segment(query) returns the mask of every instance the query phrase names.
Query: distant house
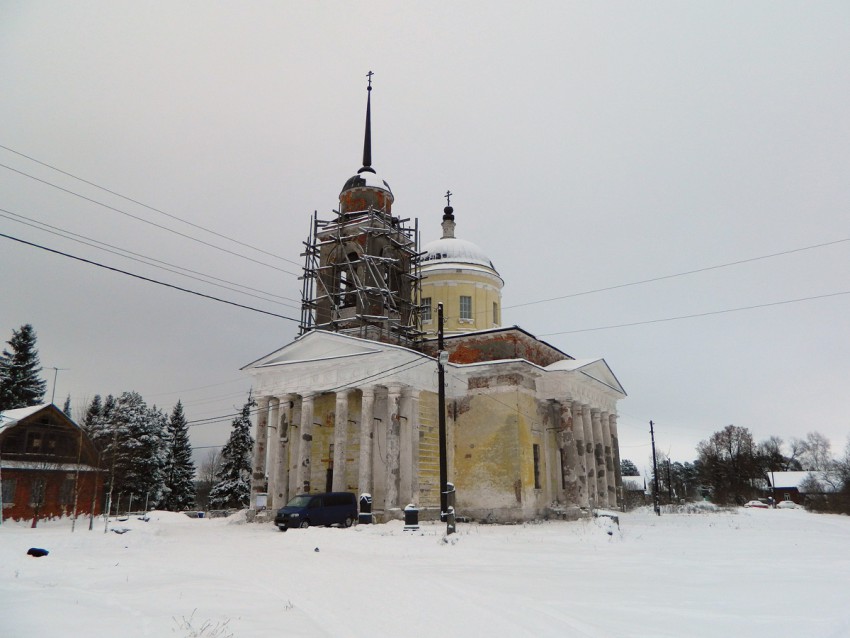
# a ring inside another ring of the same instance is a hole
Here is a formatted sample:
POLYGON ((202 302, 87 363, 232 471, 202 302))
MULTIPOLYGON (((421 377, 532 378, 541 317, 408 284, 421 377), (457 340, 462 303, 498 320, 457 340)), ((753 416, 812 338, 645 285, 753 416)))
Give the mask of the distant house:
POLYGON ((769 472, 767 478, 772 484, 777 502, 786 501, 792 501, 800 505, 805 504, 807 499, 835 492, 836 490, 824 472, 814 471, 785 471, 781 472, 769 472))
POLYGON ((647 493, 646 480, 640 476, 622 476, 623 494, 623 500, 626 510, 645 505, 649 502, 647 499, 647 493))
POLYGON ((0 413, 0 478, 2 482, 2 519, 23 520, 71 515, 76 507, 77 514, 99 513, 100 507, 97 497, 102 491, 103 480, 98 467, 98 453, 91 441, 77 424, 53 404, 45 404, 11 410, 0 413))

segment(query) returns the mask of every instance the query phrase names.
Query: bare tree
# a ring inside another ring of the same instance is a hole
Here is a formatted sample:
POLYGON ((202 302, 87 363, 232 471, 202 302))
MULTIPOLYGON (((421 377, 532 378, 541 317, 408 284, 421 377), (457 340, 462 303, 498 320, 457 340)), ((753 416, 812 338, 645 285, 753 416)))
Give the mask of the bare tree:
POLYGON ((202 461, 199 467, 197 475, 195 500, 198 507, 207 509, 209 502, 209 494, 212 487, 217 481, 216 475, 220 469, 222 460, 220 448, 215 448, 207 451, 206 457, 202 461))

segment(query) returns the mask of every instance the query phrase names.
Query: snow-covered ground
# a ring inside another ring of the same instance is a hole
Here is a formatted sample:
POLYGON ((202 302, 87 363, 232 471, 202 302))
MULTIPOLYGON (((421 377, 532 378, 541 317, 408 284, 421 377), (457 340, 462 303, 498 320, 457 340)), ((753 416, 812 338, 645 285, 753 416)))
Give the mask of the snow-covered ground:
POLYGON ((751 637, 850 637, 850 517, 816 515, 800 510, 738 510, 657 516, 647 510, 621 515, 619 528, 606 519, 507 526, 459 525, 459 533, 445 542, 443 525, 426 523, 419 532, 404 532, 402 524, 278 531, 271 525, 244 524, 244 512, 227 519, 192 519, 180 514, 153 512, 148 520, 109 521, 110 528, 129 528, 125 534, 105 533, 102 518, 91 533, 83 523, 71 534, 69 521, 42 522, 37 529, 9 521, 0 526, 0 636, 11 638, 51 636, 205 636, 242 638, 280 636, 436 636, 751 637), (49 549, 47 557, 27 557, 30 546, 49 549))

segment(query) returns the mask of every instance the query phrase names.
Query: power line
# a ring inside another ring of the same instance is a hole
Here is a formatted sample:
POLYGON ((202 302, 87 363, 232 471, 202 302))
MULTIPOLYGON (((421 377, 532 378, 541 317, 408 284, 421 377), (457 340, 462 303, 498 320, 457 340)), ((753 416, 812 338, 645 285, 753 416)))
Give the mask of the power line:
POLYGON ((128 259, 198 281, 220 287, 227 290, 272 303, 296 309, 301 307, 257 295, 214 282, 216 281, 257 292, 267 296, 290 301, 294 300, 196 271, 138 253, 44 223, 10 211, 0 208, 6 215, 0 214, 0 217, 5 218, 72 241, 128 259), (200 276, 196 277, 185 273, 191 273, 200 276))
POLYGON ((151 221, 75 192, 24 172, 4 164, 0 163, 0 166, 14 172, 54 188, 103 207, 141 222, 209 247, 254 263, 268 267, 278 271, 298 277, 299 275, 290 271, 252 258, 205 241, 151 221))
POLYGON ((70 173, 6 146, 0 145, 1 148, 43 166, 125 200, 133 203, 170 218, 179 221, 197 229, 202 230, 218 237, 283 261, 299 266, 299 263, 264 250, 255 246, 232 238, 159 209, 132 198, 126 196, 70 173))
POLYGON ((287 320, 297 323, 301 323, 298 319, 259 309, 202 293, 136 274, 73 255, 5 234, 0 233, 0 237, 2 237, 72 259, 145 281, 218 302, 287 320))
POLYGON ((778 252, 705 267, 657 277, 585 291, 529 302, 507 306, 503 306, 503 309, 510 309, 581 296, 660 281, 709 271, 753 262, 805 251, 829 246, 850 241, 850 237, 822 243, 778 252))
POLYGON ((612 325, 581 329, 541 334, 541 337, 603 330, 666 322, 742 311, 789 304, 815 300, 850 294, 850 291, 841 291, 833 293, 767 303, 749 306, 712 311, 679 316, 612 325))

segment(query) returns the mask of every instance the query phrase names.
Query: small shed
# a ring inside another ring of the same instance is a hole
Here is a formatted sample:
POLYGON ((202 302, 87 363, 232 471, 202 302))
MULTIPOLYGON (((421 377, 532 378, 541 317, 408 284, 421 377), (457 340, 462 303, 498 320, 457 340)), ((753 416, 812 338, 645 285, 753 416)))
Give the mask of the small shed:
POLYGON ((2 519, 24 520, 55 517, 77 514, 100 513, 100 507, 97 496, 102 492, 103 480, 98 465, 98 452, 84 431, 71 419, 53 404, 42 404, 25 408, 9 410, 0 413, 0 482, 2 486, 2 519))

